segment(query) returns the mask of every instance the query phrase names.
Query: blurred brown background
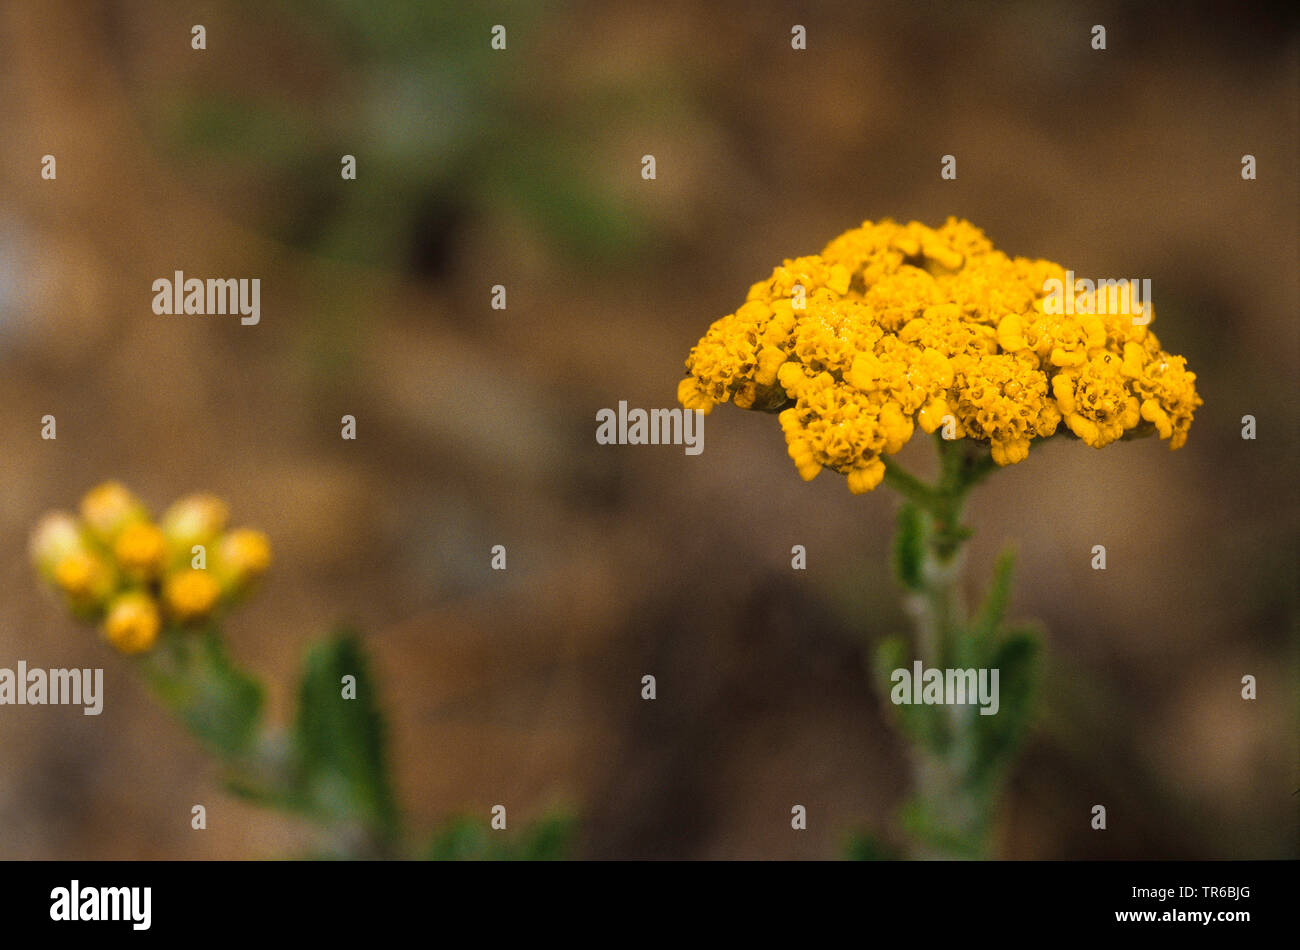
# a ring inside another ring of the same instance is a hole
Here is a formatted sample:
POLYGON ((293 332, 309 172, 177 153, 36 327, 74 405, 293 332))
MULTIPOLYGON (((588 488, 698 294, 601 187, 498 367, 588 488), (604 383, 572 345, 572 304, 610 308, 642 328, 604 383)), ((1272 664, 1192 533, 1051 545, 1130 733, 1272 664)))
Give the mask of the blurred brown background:
MULTIPOLYGON (((709 416, 701 457, 674 447, 597 447, 594 414, 602 406, 671 406, 688 347, 783 258, 811 252, 862 219, 968 217, 1008 253, 1053 259, 1086 276, 1150 276, 1163 345, 1187 356, 1205 402, 1180 453, 1148 440, 1098 451, 1052 443, 977 490, 969 577, 982 583, 1003 544, 1021 552, 1012 614, 1045 624, 1049 673, 1038 723, 1008 786, 998 848, 1008 858, 1297 856, 1296 412, 1300 46, 1285 6, 1088 4, 540 4, 47 2, 0 5, 0 571, 0 666, 105 667, 104 715, 58 707, 0 707, 0 858, 278 857, 305 846, 306 828, 217 792, 213 767, 118 658, 41 594, 24 552, 33 522, 106 478, 124 479, 157 510, 185 491, 213 490, 273 539, 277 562, 261 594, 226 624, 235 656, 270 680, 274 715, 289 714, 291 674, 305 645, 341 619, 361 628, 383 684, 401 800, 420 835, 448 814, 506 803, 513 825, 558 805, 580 818, 576 854, 589 857, 832 858, 860 827, 898 840, 892 813, 907 789, 906 754, 863 675, 868 645, 905 625, 886 560, 896 500, 885 491, 854 498, 835 477, 799 481, 773 418, 726 409, 709 416), (261 277, 263 318, 154 316, 150 283, 179 269, 189 276, 261 277), (1108 805, 1109 831, 1089 830, 1092 804, 1108 805), (209 830, 189 830, 191 804, 207 805, 209 830), (793 802, 808 806, 808 831, 789 830, 793 802), (642 674, 658 676, 658 701, 638 699, 642 674), (488 570, 491 545, 507 546, 509 570, 488 570), (358 417, 358 441, 339 439, 341 414, 358 417), (807 546, 808 571, 790 571, 791 545, 807 546), (1107 545, 1108 571, 1090 570, 1091 545, 1107 545), (958 180, 939 180, 942 154, 957 156, 958 180), (508 310, 489 309, 489 287, 507 286, 508 310), (357 155, 358 180, 340 180, 341 155, 357 155), (44 413, 58 417, 58 441, 39 439, 44 413), (508 50, 488 49, 495 23, 508 26, 508 50), (1107 26, 1107 50, 1089 48, 1091 24, 1107 26), (792 24, 807 26, 808 50, 790 49, 792 24), (1244 673, 1258 677, 1259 699, 1239 698, 1244 673), (1258 158, 1258 181, 1240 179, 1244 153, 1258 158), (1258 440, 1240 439, 1242 415, 1258 418, 1258 440), (190 49, 192 24, 206 25, 207 50, 190 49), (57 156, 57 181, 39 178, 45 153, 57 156), (639 177, 645 153, 656 155, 658 180, 639 177)), ((918 439, 903 459, 924 470, 930 448, 918 439)))

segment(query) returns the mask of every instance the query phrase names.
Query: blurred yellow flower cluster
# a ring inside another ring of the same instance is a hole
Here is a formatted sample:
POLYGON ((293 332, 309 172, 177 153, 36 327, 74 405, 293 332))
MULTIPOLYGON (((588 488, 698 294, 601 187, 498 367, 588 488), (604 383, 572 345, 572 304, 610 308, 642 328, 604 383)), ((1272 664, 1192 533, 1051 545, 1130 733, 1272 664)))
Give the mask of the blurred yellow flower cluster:
POLYGON ((119 482, 106 482, 89 491, 80 504, 80 518, 63 511, 48 513, 33 531, 29 548, 32 560, 42 578, 59 592, 67 606, 80 618, 99 622, 105 639, 123 653, 139 653, 153 647, 165 624, 179 626, 203 623, 223 603, 239 597, 271 565, 269 540, 262 532, 250 529, 226 531, 228 511, 224 502, 212 495, 191 495, 176 501, 156 524, 138 498, 119 482))
POLYGON ((1091 446, 1101 447, 1120 438, 1156 432, 1176 449, 1185 442, 1194 411, 1201 403, 1183 357, 1165 353, 1144 319, 1134 321, 1127 282, 1118 287, 1118 306, 1106 307, 1105 294, 1086 290, 1072 313, 1045 306, 1047 280, 1065 281, 1066 272, 1054 262, 1006 257, 972 224, 953 218, 936 230, 918 223, 869 222, 832 240, 820 254, 785 261, 767 280, 754 284, 740 309, 714 323, 689 355, 677 397, 686 408, 707 411, 729 400, 742 408, 777 411, 790 455, 803 479, 813 479, 825 466, 845 474, 854 494, 872 490, 884 477, 883 455, 896 453, 916 429, 986 442, 999 466, 1023 461, 1033 439, 1051 437, 1060 426, 1091 446))

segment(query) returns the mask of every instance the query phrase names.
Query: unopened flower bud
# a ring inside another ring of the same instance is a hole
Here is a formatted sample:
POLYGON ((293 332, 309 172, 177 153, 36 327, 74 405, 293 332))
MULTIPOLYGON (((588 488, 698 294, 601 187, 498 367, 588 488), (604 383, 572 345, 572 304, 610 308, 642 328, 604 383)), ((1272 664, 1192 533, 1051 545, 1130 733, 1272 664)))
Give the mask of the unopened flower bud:
POLYGON ((142 652, 151 648, 157 640, 161 625, 157 603, 147 594, 140 591, 130 591, 118 595, 109 606, 102 630, 106 640, 122 653, 131 654, 142 652))
POLYGON ((140 521, 129 525, 122 530, 113 547, 114 556, 123 573, 134 580, 145 581, 157 576, 162 569, 166 555, 166 545, 162 532, 150 522, 140 521))
POLYGON ((206 570, 183 570, 168 576, 163 589, 165 605, 170 615, 180 622, 185 623, 200 621, 208 616, 216 606, 220 593, 220 585, 206 570))
POLYGON ((90 532, 104 544, 111 544, 125 527, 134 522, 147 519, 148 513, 136 497, 122 483, 111 481, 97 486, 85 495, 80 506, 81 514, 90 532))
POLYGON ((81 525, 71 514, 59 511, 45 515, 33 531, 30 539, 29 552, 33 563, 42 577, 48 582, 53 583, 55 569, 59 563, 70 555, 87 551, 87 541, 81 525))
POLYGON ((79 613, 99 613, 116 588, 118 578, 105 558, 89 550, 83 550, 67 555, 55 565, 53 573, 54 583, 66 596, 70 606, 79 613))
POLYGON ((238 593, 267 571, 271 562, 271 551, 268 538, 263 532, 251 529, 240 529, 231 532, 221 538, 218 548, 218 561, 223 587, 229 592, 238 593))
POLYGON ((197 494, 184 497, 173 503, 162 518, 161 529, 170 551, 174 556, 189 559, 193 545, 210 545, 226 526, 228 515, 228 507, 220 498, 209 494, 197 494))

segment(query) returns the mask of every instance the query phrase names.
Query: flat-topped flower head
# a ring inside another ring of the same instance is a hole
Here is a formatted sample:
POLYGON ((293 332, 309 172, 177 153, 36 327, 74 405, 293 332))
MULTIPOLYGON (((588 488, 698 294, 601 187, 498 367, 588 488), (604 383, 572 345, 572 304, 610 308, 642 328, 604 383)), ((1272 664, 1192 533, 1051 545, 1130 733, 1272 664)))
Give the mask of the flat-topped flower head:
POLYGON ((972 224, 951 217, 942 227, 869 221, 831 241, 820 254, 787 260, 766 280, 753 284, 742 307, 715 322, 689 354, 677 398, 687 408, 705 412, 730 400, 740 407, 778 413, 790 454, 801 476, 811 480, 825 467, 846 474, 851 492, 871 491, 884 477, 883 457, 899 451, 917 429, 985 443, 998 466, 1023 462, 1033 441, 1067 433, 1097 448, 1122 438, 1153 434, 1181 447, 1200 400, 1183 358, 1165 353, 1149 329, 1150 303, 1143 312, 1127 283, 1083 294, 1064 311, 1050 304, 1049 281, 1064 282, 1068 272, 1054 262, 1006 256, 972 224))

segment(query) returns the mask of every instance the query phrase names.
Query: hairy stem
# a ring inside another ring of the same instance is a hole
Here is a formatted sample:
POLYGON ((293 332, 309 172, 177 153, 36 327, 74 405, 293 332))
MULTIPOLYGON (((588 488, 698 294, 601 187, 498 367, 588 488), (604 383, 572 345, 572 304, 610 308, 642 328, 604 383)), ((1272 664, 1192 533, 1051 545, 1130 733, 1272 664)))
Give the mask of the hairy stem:
MULTIPOLYGON (((937 483, 931 486, 910 475, 892 461, 886 461, 886 480, 921 511, 923 528, 919 586, 908 599, 908 608, 914 620, 916 656, 927 669, 945 669, 956 664, 958 643, 968 626, 961 586, 964 543, 971 533, 959 523, 966 494, 994 467, 986 449, 968 440, 954 441, 938 440, 942 468, 937 483)), ((940 740, 932 746, 919 742, 913 750, 915 787, 920 816, 927 832, 917 843, 917 858, 985 857, 991 803, 983 786, 974 779, 973 705, 943 705, 945 720, 940 740)))

